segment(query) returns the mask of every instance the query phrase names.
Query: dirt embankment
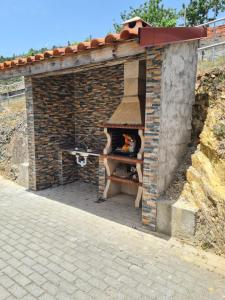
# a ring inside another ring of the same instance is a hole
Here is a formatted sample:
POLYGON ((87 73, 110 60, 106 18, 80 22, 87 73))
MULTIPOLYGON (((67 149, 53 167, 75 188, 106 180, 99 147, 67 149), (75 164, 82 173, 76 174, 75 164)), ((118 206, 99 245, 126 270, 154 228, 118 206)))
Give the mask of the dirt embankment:
POLYGON ((28 180, 28 161, 27 138, 27 126, 26 117, 25 98, 21 97, 8 101, 1 101, 0 104, 0 174, 24 186, 27 186, 28 180))
POLYGON ((186 178, 187 181, 184 186, 181 195, 184 199, 194 203, 199 209, 195 238, 195 243, 205 249, 212 248, 219 254, 225 255, 225 69, 216 69, 212 71, 198 76, 196 91, 196 100, 193 112, 193 142, 199 139, 199 143, 195 152, 191 158, 191 166, 188 168, 186 178))

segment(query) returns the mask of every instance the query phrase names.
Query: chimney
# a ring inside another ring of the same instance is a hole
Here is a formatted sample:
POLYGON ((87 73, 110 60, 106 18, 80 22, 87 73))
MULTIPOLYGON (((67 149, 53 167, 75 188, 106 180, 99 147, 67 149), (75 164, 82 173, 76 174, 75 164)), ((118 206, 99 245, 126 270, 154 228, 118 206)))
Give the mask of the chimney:
MULTIPOLYGON (((122 100, 120 104, 110 119, 106 124, 123 125, 144 125, 144 117, 145 95, 145 83, 146 65, 145 61, 135 60, 137 61, 126 62, 124 65, 124 95, 122 100)), ((139 28, 145 27, 149 27, 150 25, 139 17, 135 17, 128 20, 123 23, 123 27, 122 32, 127 31, 138 31, 139 28)))
POLYGON ((151 27, 151 25, 139 17, 138 18, 137 16, 133 18, 125 21, 125 22, 122 23, 123 27, 122 31, 123 30, 136 29, 144 27, 151 27))
POLYGON ((145 95, 145 61, 134 60, 136 61, 126 62, 124 65, 124 95, 122 100, 110 119, 107 123, 113 125, 111 124, 122 125, 144 125, 144 117, 145 95))

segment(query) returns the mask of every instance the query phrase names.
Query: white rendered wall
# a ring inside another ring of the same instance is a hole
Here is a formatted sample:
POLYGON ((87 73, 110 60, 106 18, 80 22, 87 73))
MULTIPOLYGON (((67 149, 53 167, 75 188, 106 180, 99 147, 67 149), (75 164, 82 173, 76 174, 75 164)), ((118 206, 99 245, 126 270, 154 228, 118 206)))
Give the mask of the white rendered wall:
POLYGON ((160 130, 159 164, 158 189, 159 193, 164 192, 173 179, 174 175, 189 142, 191 137, 191 129, 192 107, 195 97, 195 87, 197 63, 197 51, 198 41, 193 41, 191 42, 187 42, 172 44, 166 47, 163 54, 162 75, 161 81, 160 130))

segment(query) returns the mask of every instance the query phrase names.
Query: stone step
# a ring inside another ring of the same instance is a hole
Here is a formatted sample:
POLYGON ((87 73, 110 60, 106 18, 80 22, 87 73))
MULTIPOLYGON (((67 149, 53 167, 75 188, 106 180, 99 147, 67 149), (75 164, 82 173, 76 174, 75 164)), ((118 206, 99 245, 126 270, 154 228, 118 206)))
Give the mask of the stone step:
POLYGON ((196 223, 196 217, 198 209, 193 203, 186 202, 182 199, 175 201, 161 198, 157 205, 157 231, 164 234, 175 237, 180 239, 180 238, 184 239, 185 238, 189 239, 193 237, 195 233, 196 223))

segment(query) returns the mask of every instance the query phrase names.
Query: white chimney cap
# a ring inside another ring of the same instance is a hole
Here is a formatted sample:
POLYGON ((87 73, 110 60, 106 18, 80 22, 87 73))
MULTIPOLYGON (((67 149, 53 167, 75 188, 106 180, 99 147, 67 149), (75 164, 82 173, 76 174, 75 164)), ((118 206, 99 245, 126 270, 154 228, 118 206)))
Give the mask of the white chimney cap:
POLYGON ((152 26, 141 18, 137 16, 135 17, 130 19, 123 22, 122 25, 125 25, 129 23, 134 22, 140 21, 151 27, 152 26))

